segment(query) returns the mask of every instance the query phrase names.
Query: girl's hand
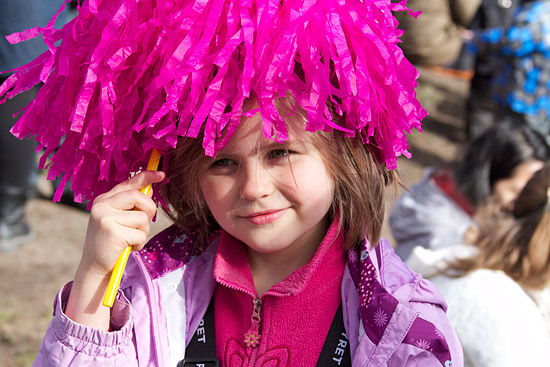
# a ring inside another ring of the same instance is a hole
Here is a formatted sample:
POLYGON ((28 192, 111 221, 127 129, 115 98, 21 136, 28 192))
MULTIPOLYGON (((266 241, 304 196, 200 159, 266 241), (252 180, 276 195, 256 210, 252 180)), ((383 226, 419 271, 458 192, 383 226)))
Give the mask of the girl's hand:
POLYGON ((110 274, 117 259, 126 247, 131 246, 135 250, 140 250, 144 245, 150 230, 150 223, 156 212, 156 206, 153 200, 138 190, 152 183, 160 182, 164 177, 164 172, 145 171, 114 187, 111 191, 99 196, 95 199, 91 210, 85 244, 80 266, 90 272, 100 276, 110 274))
POLYGON ((156 212, 156 206, 153 200, 138 190, 152 183, 160 182, 165 176, 163 172, 146 171, 136 175, 127 181, 118 185, 108 192, 96 198, 91 210, 82 258, 77 270, 65 312, 67 316, 76 322, 104 330, 108 330, 110 321, 110 308, 103 306, 102 302, 109 280, 111 271, 119 256, 127 246, 131 246, 136 250, 141 249, 146 242, 150 227, 150 223, 156 212))

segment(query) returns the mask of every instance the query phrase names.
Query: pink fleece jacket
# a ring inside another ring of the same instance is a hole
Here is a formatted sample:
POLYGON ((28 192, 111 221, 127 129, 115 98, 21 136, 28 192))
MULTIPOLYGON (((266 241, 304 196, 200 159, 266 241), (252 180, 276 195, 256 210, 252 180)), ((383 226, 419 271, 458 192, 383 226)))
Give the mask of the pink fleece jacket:
POLYGON ((335 314, 341 301, 340 287, 346 262, 346 254, 342 247, 343 237, 338 232, 337 223, 333 223, 319 247, 308 263, 274 286, 262 295, 258 318, 252 319, 254 308, 254 300, 258 298, 252 275, 243 244, 228 234, 222 233, 214 268, 214 275, 217 282, 214 299, 217 356, 225 367, 258 366, 315 366, 318 359, 335 314), (261 335, 259 339, 250 334, 255 331, 261 335))

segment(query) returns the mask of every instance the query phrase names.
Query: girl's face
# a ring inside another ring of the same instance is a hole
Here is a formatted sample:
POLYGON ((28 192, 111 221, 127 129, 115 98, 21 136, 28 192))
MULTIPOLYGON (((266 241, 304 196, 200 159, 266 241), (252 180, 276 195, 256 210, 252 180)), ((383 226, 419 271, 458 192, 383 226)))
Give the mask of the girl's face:
POLYGON ((532 160, 534 161, 523 162, 514 168, 512 176, 508 178, 496 181, 494 185, 493 193, 501 206, 509 208, 527 183, 535 173, 543 167, 543 162, 538 160, 532 160))
POLYGON ((215 159, 206 161, 202 172, 200 185, 203 196, 214 218, 224 230, 247 245, 250 250, 265 254, 280 253, 315 249, 322 240, 329 226, 327 213, 332 203, 334 186, 319 152, 307 139, 308 133, 301 131, 291 135, 290 140, 283 145, 265 138, 262 131, 260 113, 251 118, 243 117, 238 128, 224 149, 218 153, 215 159))

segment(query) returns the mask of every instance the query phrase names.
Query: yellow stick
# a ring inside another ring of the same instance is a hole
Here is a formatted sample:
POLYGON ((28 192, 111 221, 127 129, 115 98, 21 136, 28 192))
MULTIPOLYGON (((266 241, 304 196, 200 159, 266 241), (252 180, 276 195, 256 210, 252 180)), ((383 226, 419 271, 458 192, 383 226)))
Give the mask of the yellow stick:
MULTIPOLYGON (((103 305, 107 307, 112 307, 119 287, 120 283, 131 249, 129 245, 119 257, 114 266, 106 292, 103 301, 103 305)), ((151 170, 156 171, 161 157, 159 152, 155 149, 153 149, 148 163, 147 170, 151 170)), ((140 191, 149 196, 152 194, 152 185, 149 185, 140 190, 140 191)))

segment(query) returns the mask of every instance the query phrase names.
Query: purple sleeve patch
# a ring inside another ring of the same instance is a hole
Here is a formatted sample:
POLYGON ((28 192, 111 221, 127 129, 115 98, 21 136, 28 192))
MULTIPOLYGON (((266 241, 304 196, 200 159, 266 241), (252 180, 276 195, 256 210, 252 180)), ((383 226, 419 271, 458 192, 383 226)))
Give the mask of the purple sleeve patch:
POLYGON ((155 279, 160 277, 182 266, 193 258, 201 254, 204 249, 198 245, 198 230, 185 231, 174 224, 152 238, 140 252, 139 250, 139 255, 151 277, 155 279))
POLYGON ((405 337, 402 343, 413 345, 430 352, 434 354, 444 367, 452 367, 450 349, 443 334, 431 323, 418 317, 415 320, 409 331, 405 337))
POLYGON ((349 259, 351 274, 360 296, 360 312, 363 322, 365 330, 369 338, 374 344, 378 345, 385 331, 389 321, 398 303, 399 302, 385 290, 378 281, 376 276, 377 272, 371 260, 367 248, 365 241, 360 249, 355 248, 350 251, 349 259))
MULTIPOLYGON (((375 345, 379 344, 399 301, 387 291, 377 279, 377 272, 369 254, 367 241, 363 241, 360 247, 355 247, 348 252, 348 261, 350 272, 360 297, 360 313, 363 325, 367 336, 375 345)), ((449 347, 443 334, 432 324, 422 319, 417 317, 413 323, 409 331, 402 342, 416 346, 434 354, 444 367, 452 367, 449 347)))

